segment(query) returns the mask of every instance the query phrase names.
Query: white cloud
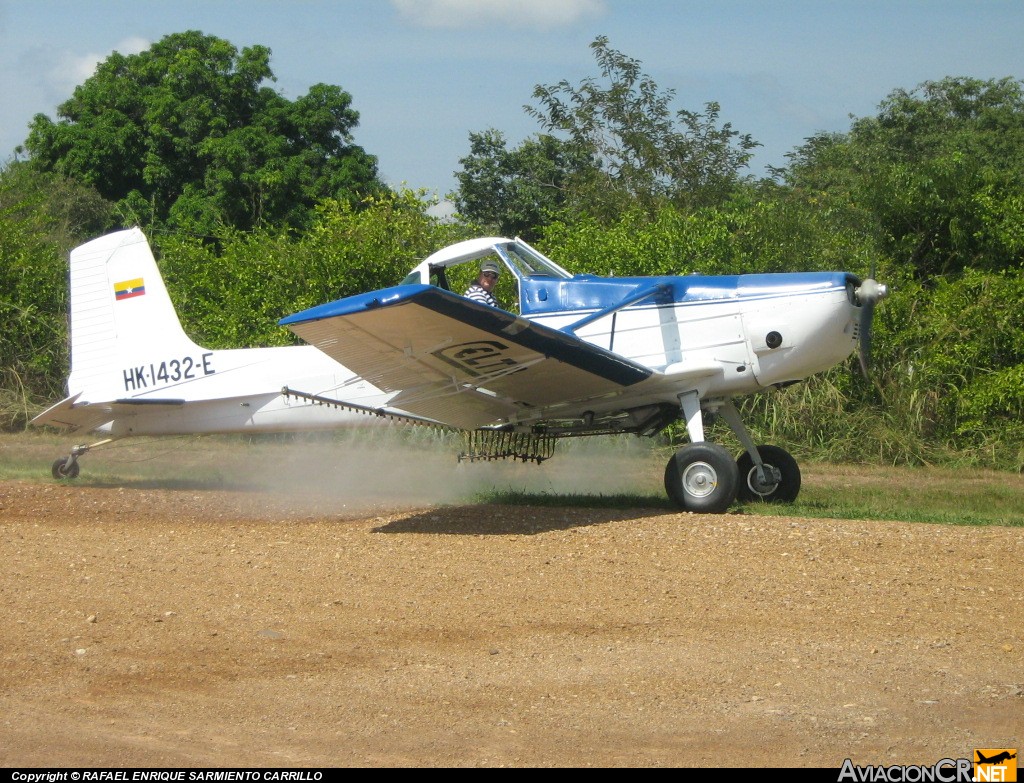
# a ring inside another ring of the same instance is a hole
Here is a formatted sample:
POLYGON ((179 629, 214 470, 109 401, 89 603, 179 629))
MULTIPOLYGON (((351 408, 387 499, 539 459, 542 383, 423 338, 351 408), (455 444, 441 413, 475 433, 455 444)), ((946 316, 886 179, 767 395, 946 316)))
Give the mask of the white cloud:
POLYGON ((113 48, 123 55, 137 54, 149 49, 153 45, 150 40, 137 36, 125 38, 113 48))
MULTIPOLYGON (((65 52, 55 58, 54 63, 49 72, 49 82, 59 92, 70 95, 74 88, 93 75, 97 65, 112 53, 100 54, 91 53, 80 55, 65 52)), ((151 43, 142 37, 129 37, 119 42, 113 49, 123 55, 137 54, 150 48, 151 43)))
POLYGON ((416 25, 435 28, 459 28, 488 25, 493 23, 519 27, 529 27, 545 29, 570 25, 586 17, 603 14, 605 10, 604 0, 391 0, 392 4, 404 18, 416 25))

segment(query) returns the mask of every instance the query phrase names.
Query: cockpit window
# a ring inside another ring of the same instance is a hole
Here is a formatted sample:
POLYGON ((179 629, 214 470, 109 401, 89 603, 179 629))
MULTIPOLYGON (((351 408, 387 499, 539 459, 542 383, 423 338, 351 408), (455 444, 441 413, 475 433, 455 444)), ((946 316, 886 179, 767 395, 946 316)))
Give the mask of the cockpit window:
POLYGON ((498 251, 506 261, 516 272, 519 277, 535 277, 539 276, 561 278, 567 278, 566 273, 541 256, 522 244, 518 243, 510 243, 498 246, 498 251))

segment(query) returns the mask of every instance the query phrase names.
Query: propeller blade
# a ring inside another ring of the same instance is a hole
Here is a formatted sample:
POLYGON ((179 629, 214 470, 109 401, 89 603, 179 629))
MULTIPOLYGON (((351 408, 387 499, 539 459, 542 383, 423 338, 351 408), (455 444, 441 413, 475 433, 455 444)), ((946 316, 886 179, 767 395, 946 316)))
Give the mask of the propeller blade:
POLYGON ((874 302, 862 304, 859 319, 859 345, 858 354, 862 373, 865 378, 869 378, 870 374, 869 370, 871 358, 871 331, 873 318, 874 302))
POLYGON ((889 295, 888 287, 869 277, 856 289, 855 294, 861 306, 858 329, 859 337, 859 355, 860 365, 865 378, 869 377, 869 371, 871 355, 872 324, 875 304, 889 295))

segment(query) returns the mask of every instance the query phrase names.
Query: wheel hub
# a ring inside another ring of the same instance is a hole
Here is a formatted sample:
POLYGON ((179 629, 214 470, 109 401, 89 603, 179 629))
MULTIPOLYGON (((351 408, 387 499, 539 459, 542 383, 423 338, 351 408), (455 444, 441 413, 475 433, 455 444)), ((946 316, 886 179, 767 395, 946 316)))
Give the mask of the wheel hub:
POLYGON ((714 491, 718 483, 717 473, 712 466, 704 462, 694 462, 686 467, 682 476, 682 481, 685 492, 691 496, 700 497, 706 497, 714 491))
POLYGON ((764 463, 764 480, 761 480, 759 472, 756 466, 751 469, 747 476, 747 485, 750 490, 758 495, 763 496, 771 495, 778 488, 781 478, 778 470, 772 466, 764 463))

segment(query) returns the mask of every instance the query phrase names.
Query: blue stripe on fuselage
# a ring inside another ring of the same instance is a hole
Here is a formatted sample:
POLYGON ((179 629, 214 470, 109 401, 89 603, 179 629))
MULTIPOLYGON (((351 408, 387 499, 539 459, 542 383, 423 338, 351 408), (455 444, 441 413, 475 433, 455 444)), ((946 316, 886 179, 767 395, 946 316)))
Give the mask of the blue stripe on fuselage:
POLYGON ((762 299, 846 288, 848 276, 845 272, 814 272, 712 276, 679 276, 616 278, 604 278, 581 274, 569 279, 535 278, 522 280, 522 311, 524 316, 530 316, 578 311, 595 311, 612 307, 643 287, 657 288, 658 292, 632 306, 639 307, 676 304, 683 305, 721 301, 762 299))

